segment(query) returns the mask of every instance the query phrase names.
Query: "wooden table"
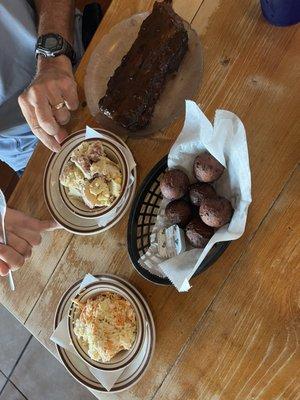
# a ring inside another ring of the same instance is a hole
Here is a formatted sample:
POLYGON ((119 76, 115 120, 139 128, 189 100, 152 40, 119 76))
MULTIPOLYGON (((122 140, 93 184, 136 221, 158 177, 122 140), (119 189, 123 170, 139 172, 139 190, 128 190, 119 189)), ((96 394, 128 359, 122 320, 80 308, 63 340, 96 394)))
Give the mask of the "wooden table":
MULTIPOLYGON (((267 399, 299 399, 299 311, 297 307, 297 295, 299 291, 299 249, 296 244, 299 233, 299 195, 300 177, 298 165, 300 120, 299 105, 300 100, 299 67, 300 26, 277 28, 267 24, 262 17, 258 0, 175 0, 175 8, 193 27, 200 36, 204 51, 205 65, 203 82, 198 95, 199 104, 210 119, 216 109, 223 108, 237 113, 246 125, 253 183, 253 202, 250 209, 246 232, 241 239, 232 243, 221 258, 207 271, 192 281, 193 287, 188 293, 179 294, 174 288, 156 286, 144 280, 133 270, 126 249, 127 216, 115 227, 106 233, 92 237, 75 236, 63 231, 46 234, 41 246, 35 250, 32 259, 15 276, 17 293, 10 292, 5 281, 1 280, 1 302, 55 355, 54 344, 49 340, 52 330, 54 313, 60 296, 73 282, 88 273, 110 272, 127 278, 145 295, 153 311, 157 329, 157 346, 151 366, 142 380, 129 392, 118 395, 118 399, 202 399, 267 399)), ((39 145, 9 202, 11 206, 41 218, 48 216, 42 193, 42 175, 49 152, 39 145)), ((164 132, 159 132, 148 139, 126 140, 138 163, 139 183, 156 162, 168 152, 182 125, 181 119, 164 132)), ((139 0, 113 0, 76 74, 82 101, 85 69, 92 50, 113 25, 135 13, 149 9, 153 1, 139 0)), ((70 126, 70 131, 84 127, 87 123, 95 125, 83 101, 70 126)))

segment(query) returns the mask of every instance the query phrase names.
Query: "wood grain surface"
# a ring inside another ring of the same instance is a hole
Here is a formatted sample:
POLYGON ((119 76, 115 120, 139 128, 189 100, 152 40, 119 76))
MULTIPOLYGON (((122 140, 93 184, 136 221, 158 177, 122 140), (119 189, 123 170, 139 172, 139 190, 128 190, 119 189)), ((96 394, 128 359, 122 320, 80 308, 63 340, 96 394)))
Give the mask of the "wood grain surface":
MULTIPOLYGON (((49 350, 55 354, 55 349, 49 338, 52 332, 53 316, 60 297, 69 286, 88 272, 94 273, 109 272, 128 278, 145 295, 153 311, 157 329, 157 344, 154 358, 144 378, 128 392, 119 395, 118 399, 221 399, 298 399, 296 357, 299 339, 296 332, 298 326, 296 297, 299 279, 299 254, 296 249, 296 235, 300 220, 296 200, 299 195, 299 149, 300 111, 299 58, 300 33, 299 26, 276 28, 269 25, 262 18, 257 0, 236 1, 232 0, 174 0, 174 8, 190 22, 199 35, 203 47, 205 67, 202 85, 199 90, 198 101, 206 115, 212 120, 217 107, 234 111, 244 122, 247 133, 253 184, 253 199, 244 236, 230 245, 222 257, 208 270, 192 281, 193 288, 187 293, 179 294, 174 288, 155 286, 144 280, 134 272, 127 254, 126 243, 127 216, 115 227, 103 234, 92 237, 73 236, 63 231, 46 234, 42 245, 24 268, 16 274, 18 290, 13 296, 1 282, 1 300, 49 350)), ((69 126, 70 132, 82 128, 87 123, 96 126, 85 105, 83 86, 87 63, 94 48, 113 25, 135 13, 150 9, 152 1, 129 1, 113 0, 76 73, 81 103, 69 126)), ((48 216, 42 197, 42 177, 48 151, 39 145, 9 204, 41 218, 48 216)), ((167 153, 181 129, 182 117, 166 130, 145 139, 130 139, 126 140, 137 162, 139 184, 156 162, 167 153)))
POLYGON ((6 199, 9 199, 10 196, 14 190, 17 184, 19 179, 17 175, 14 170, 11 169, 8 165, 1 161, 0 162, 0 188, 3 192, 5 196, 6 199))
POLYGON ((299 357, 300 325, 299 317, 300 269, 299 239, 300 235, 300 168, 298 167, 290 178, 269 212, 256 235, 222 287, 218 295, 198 324, 191 338, 154 399, 275 399, 299 399, 300 389, 299 357), (273 228, 276 220, 276 229, 273 228))

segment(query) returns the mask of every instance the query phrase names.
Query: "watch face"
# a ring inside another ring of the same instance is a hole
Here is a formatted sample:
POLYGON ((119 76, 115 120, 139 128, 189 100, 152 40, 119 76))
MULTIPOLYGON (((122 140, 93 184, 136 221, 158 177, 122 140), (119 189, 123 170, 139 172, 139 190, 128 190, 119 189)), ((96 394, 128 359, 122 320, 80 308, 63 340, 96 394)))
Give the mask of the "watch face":
POLYGON ((57 43, 57 42, 56 38, 50 37, 49 37, 45 39, 45 46, 48 48, 52 48, 56 47, 57 43))
POLYGON ((53 51, 60 50, 62 46, 62 41, 60 37, 59 36, 48 34, 50 35, 45 35, 44 40, 43 47, 44 47, 48 50, 53 51))

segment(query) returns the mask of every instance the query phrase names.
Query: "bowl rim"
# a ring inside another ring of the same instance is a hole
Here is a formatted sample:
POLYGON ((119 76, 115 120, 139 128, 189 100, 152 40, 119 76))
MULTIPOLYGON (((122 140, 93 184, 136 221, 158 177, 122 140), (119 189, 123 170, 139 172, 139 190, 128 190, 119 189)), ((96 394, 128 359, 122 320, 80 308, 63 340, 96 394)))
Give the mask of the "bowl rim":
MULTIPOLYGON (((55 179, 55 184, 51 181, 53 173, 53 159, 59 156, 59 153, 51 153, 44 168, 43 181, 43 190, 44 200, 48 210, 54 220, 58 222, 64 229, 73 234, 84 236, 96 235, 106 231, 117 224, 124 216, 129 209, 135 193, 137 185, 137 168, 135 164, 130 170, 131 175, 134 179, 132 184, 130 184, 126 192, 127 193, 124 202, 111 220, 104 226, 100 226, 94 223, 93 227, 81 228, 81 222, 78 220, 85 221, 95 221, 95 219, 87 219, 81 218, 73 214, 77 221, 75 226, 73 226, 73 221, 71 218, 72 213, 64 206, 70 215, 69 217, 65 217, 62 213, 64 211, 59 210, 57 200, 61 197, 59 197, 57 185, 58 179, 55 179)), ((128 145, 124 141, 124 140, 109 130, 96 127, 92 128, 100 133, 105 133, 117 142, 122 147, 124 147, 124 152, 127 153, 133 157, 128 145)), ((84 137, 87 128, 82 128, 70 134, 68 138, 84 137)))
POLYGON ((79 299, 86 295, 89 289, 95 290, 100 289, 102 285, 104 288, 97 293, 92 293, 86 298, 91 298, 95 297, 102 292, 113 292, 118 294, 128 300, 133 307, 135 312, 137 324, 137 332, 136 337, 131 349, 124 351, 128 353, 123 359, 113 362, 101 362, 92 359, 82 347, 73 330, 73 327, 75 310, 74 301, 71 302, 68 313, 68 332, 70 340, 78 356, 88 365, 99 370, 106 371, 106 372, 119 370, 124 368, 130 364, 138 354, 142 347, 145 337, 145 329, 143 317, 138 305, 138 303, 134 293, 129 293, 117 284, 113 285, 110 283, 105 283, 105 287, 103 283, 104 282, 93 282, 81 289, 73 299, 79 299), (107 288, 107 286, 111 286, 111 288, 107 288))
MULTIPOLYGON (((61 176, 62 171, 66 164, 70 159, 70 154, 79 146, 84 142, 93 141, 100 141, 106 146, 113 152, 115 153, 119 161, 122 161, 120 166, 122 170, 123 179, 121 192, 118 198, 113 202, 111 206, 107 207, 104 206, 84 211, 81 210, 72 203, 69 198, 66 188, 62 185, 60 181, 58 183, 60 196, 62 200, 68 209, 73 213, 79 217, 83 218, 92 219, 107 215, 110 212, 117 207, 121 200, 123 199, 129 185, 130 173, 130 169, 125 155, 117 145, 111 140, 107 137, 108 138, 85 138, 81 141, 72 147, 66 156, 59 170, 59 176, 61 176), (62 191, 66 192, 64 197, 62 191), (68 200, 66 202, 65 195, 68 200), (71 203, 72 207, 68 204, 71 203)), ((69 142, 66 140, 63 147, 69 142)))

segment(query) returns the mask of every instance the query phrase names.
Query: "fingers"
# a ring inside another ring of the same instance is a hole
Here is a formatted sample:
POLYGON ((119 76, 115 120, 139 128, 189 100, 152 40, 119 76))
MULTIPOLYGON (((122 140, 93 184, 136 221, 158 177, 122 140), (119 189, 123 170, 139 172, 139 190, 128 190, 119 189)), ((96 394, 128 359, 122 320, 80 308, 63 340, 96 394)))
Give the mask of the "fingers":
MULTIPOLYGON (((22 220, 23 223, 16 222, 15 224, 10 224, 8 225, 8 229, 12 231, 19 236, 18 233, 20 231, 31 231, 40 235, 43 231, 50 230, 54 225, 52 221, 42 221, 32 218, 25 216, 22 220)), ((22 236, 23 238, 27 240, 23 235, 22 236)))
POLYGON ((19 269, 24 263, 25 261, 25 257, 17 252, 17 251, 8 245, 4 245, 0 244, 0 259, 6 263, 12 271, 19 269))
POLYGON ((63 74, 59 71, 51 71, 36 79, 32 85, 19 97, 19 104, 26 120, 30 126, 34 134, 51 150, 55 152, 60 151, 60 144, 67 136, 67 131, 61 126, 68 123, 71 116, 69 110, 74 110, 78 108, 79 103, 76 83, 70 74, 63 74), (53 107, 65 101, 66 106, 58 110, 53 107))
POLYGON ((24 225, 23 227, 29 230, 35 231, 39 233, 40 233, 47 230, 53 226, 53 222, 51 221, 42 221, 28 216, 24 216, 24 225))
MULTIPOLYGON (((65 125, 70 121, 71 115, 69 111, 66 106, 65 106, 58 110, 54 110, 54 114, 55 118, 59 123, 61 125, 65 125)), ((57 135, 54 137, 62 137, 57 135)))
POLYGON ((79 102, 77 90, 77 86, 75 81, 70 81, 72 82, 65 81, 61 88, 62 92, 62 97, 64 98, 66 105, 69 110, 74 111, 78 108, 79 104, 79 102))
POLYGON ((63 132, 62 132, 59 134, 55 136, 56 141, 59 143, 60 143, 66 138, 66 134, 64 130, 63 132))
POLYGON ((22 94, 19 98, 19 104, 23 114, 26 120, 32 131, 40 140, 44 145, 54 152, 59 152, 60 148, 59 142, 53 137, 48 134, 39 124, 35 112, 35 108, 26 101, 22 94))
POLYGON ((4 261, 0 259, 0 276, 4 276, 8 275, 9 269, 9 267, 4 261))
POLYGON ((8 245, 0 245, 0 275, 4 276, 8 274, 9 270, 13 271, 18 269, 24 264, 25 260, 31 256, 32 252, 32 246, 25 240, 17 236, 13 233, 9 232, 7 237, 8 241, 8 245))
POLYGON ((32 251, 32 247, 41 243, 42 235, 41 237, 42 231, 58 229, 58 224, 53 221, 42 221, 27 216, 21 212, 8 208, 5 220, 7 231, 7 245, 0 244, 0 275, 3 276, 8 274, 9 270, 13 271, 20 268, 24 263, 27 258, 31 257, 32 251))
POLYGON ((38 245, 41 241, 41 234, 43 231, 55 229, 57 227, 57 223, 53 221, 41 221, 35 218, 30 217, 19 211, 8 208, 5 220, 6 225, 8 230, 12 232, 18 236, 22 238, 32 245, 38 245))
POLYGON ((64 125, 68 123, 70 119, 71 115, 67 107, 65 106, 64 106, 58 110, 54 107, 62 103, 66 103, 62 96, 60 91, 58 90, 56 86, 53 86, 48 94, 48 98, 49 102, 52 106, 52 111, 54 116, 56 120, 60 125, 64 125))
POLYGON ((13 233, 19 237, 25 240, 28 244, 32 246, 36 246, 40 244, 42 240, 42 237, 40 232, 30 230, 25 228, 19 227, 17 227, 17 229, 13 227, 11 231, 13 233))
POLYGON ((5 222, 11 226, 17 225, 23 227, 27 229, 39 230, 45 230, 57 223, 52 220, 46 220, 42 221, 36 218, 31 217, 18 210, 13 209, 8 207, 7 210, 5 222))
POLYGON ((24 239, 18 236, 11 232, 9 232, 7 237, 8 243, 9 246, 16 250, 19 254, 23 255, 25 259, 30 258, 32 253, 32 246, 24 239))
POLYGON ((61 134, 64 129, 59 125, 54 117, 52 109, 48 101, 41 101, 38 107, 35 107, 35 111, 38 123, 38 124, 43 130, 49 134, 49 135, 54 136, 61 134))
POLYGON ((39 138, 42 143, 52 151, 54 152, 58 152, 60 149, 61 148, 59 142, 62 140, 56 139, 60 137, 61 136, 53 137, 49 136, 47 132, 42 129, 41 127, 37 126, 38 127, 31 128, 33 133, 39 138))

